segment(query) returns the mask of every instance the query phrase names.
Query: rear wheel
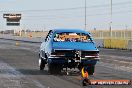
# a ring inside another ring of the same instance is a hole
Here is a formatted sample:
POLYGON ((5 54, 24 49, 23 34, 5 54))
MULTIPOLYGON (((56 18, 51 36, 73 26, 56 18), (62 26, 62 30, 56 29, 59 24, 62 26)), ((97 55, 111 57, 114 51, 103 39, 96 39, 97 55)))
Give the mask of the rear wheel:
POLYGON ((85 66, 85 70, 87 71, 89 75, 93 75, 95 70, 95 65, 91 65, 93 66, 85 66))
POLYGON ((60 74, 61 72, 62 66, 58 64, 49 63, 48 66, 48 72, 51 74, 60 74))
POLYGON ((46 62, 45 64, 45 62, 41 57, 39 60, 39 64, 40 70, 44 70, 46 62))
POLYGON ((78 65, 78 70, 81 71, 84 66, 81 64, 78 65))

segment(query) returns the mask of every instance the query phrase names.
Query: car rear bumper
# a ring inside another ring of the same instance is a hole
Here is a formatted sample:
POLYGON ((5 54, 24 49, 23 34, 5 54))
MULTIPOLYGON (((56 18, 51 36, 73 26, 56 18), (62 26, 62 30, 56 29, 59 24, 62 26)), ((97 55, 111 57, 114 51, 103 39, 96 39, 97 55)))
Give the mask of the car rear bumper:
POLYGON ((80 63, 84 65, 94 65, 98 62, 100 58, 87 59, 83 59, 77 60, 65 58, 57 57, 50 57, 48 60, 49 63, 60 64, 66 64, 70 63, 68 64, 75 63, 80 63))

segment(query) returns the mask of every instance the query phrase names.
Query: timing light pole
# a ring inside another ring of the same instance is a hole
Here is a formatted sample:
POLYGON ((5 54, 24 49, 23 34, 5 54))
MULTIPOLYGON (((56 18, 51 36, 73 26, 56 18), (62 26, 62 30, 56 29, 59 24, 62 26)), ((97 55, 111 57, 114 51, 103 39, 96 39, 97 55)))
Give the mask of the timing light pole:
POLYGON ((110 10, 111 8, 110 13, 110 48, 112 44, 111 45, 112 33, 112 0, 111 1, 110 10))
POLYGON ((87 8, 87 5, 86 0, 85 1, 85 31, 87 28, 87 15, 86 17, 87 14, 87 10, 86 12, 87 8))
POLYGON ((111 6, 110 19, 110 39, 112 36, 112 14, 113 16, 112 12, 113 8, 112 10, 112 0, 111 1, 111 6))

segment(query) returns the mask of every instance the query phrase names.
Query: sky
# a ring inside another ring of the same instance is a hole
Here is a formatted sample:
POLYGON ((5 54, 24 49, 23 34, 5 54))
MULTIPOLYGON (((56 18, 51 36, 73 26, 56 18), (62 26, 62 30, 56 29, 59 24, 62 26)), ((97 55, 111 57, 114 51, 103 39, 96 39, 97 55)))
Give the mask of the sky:
MULTIPOLYGON (((0 0, 0 30, 18 29, 22 29, 39 30, 47 30, 57 28, 77 28, 84 29, 85 25, 85 0, 0 0), (6 13, 20 13, 22 14, 22 18, 20 22, 21 25, 16 27, 14 26, 6 26, 6 21, 3 17, 3 13, 4 15, 6 13)), ((110 25, 110 21, 112 20, 112 29, 131 29, 132 27, 132 1, 130 0, 112 0, 113 3, 112 8, 112 19, 110 14, 111 10, 110 6, 111 0, 86 0, 87 12, 86 10, 87 17, 86 15, 87 21, 86 19, 87 25, 87 30, 91 30, 96 28, 97 30, 100 29, 109 29, 110 25)))

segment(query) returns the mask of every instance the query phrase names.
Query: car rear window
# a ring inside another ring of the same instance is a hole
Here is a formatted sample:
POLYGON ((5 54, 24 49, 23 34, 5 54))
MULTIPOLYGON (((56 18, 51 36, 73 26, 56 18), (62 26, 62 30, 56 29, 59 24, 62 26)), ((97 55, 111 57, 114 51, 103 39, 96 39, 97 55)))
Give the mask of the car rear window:
POLYGON ((56 33, 54 36, 54 41, 57 42, 91 42, 92 41, 90 36, 88 34, 82 33, 78 33, 64 32, 66 33, 62 32, 64 33, 56 33))

